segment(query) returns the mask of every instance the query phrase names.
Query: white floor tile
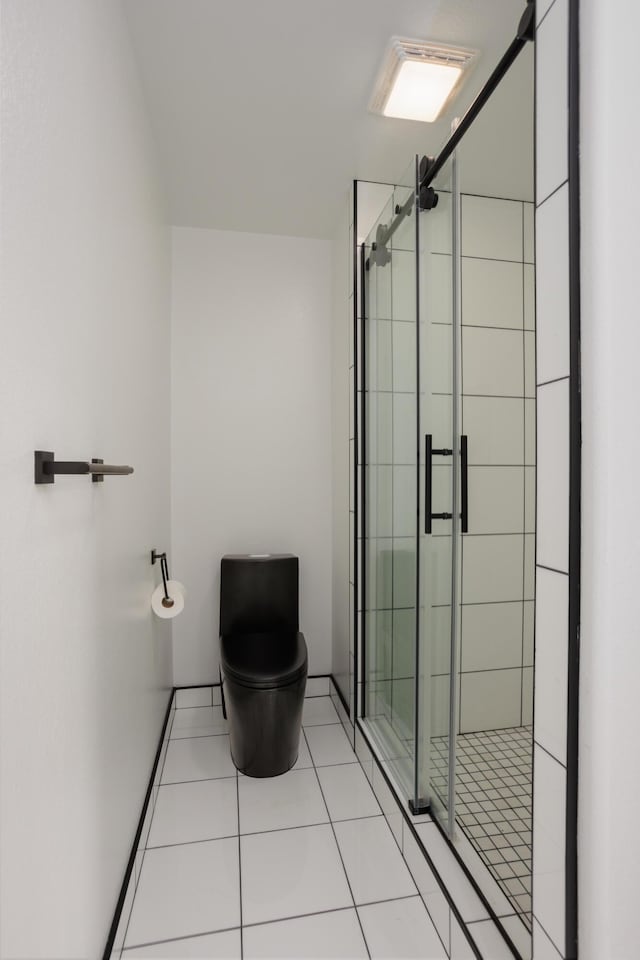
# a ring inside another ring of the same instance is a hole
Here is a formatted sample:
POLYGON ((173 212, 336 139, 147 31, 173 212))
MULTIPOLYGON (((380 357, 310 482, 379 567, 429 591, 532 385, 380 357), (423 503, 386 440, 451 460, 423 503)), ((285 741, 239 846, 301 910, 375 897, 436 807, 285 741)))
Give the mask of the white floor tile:
POLYGON ((160 786, 147 847, 156 847, 164 845, 214 839, 236 835, 238 831, 237 800, 237 778, 233 777, 228 779, 206 780, 160 786))
POLYGON ((376 816, 382 812, 368 781, 359 764, 343 764, 336 766, 322 767, 317 770, 326 803, 332 820, 344 820, 356 818, 376 816))
POLYGON ((302 720, 303 726, 321 725, 339 723, 340 721, 330 697, 318 697, 305 699, 303 709, 303 716, 302 720))
POLYGON ((367 951, 355 910, 348 909, 244 928, 243 933, 243 960, 363 960, 368 957, 367 951))
POLYGON ((205 707, 212 705, 212 687, 196 687, 176 690, 175 697, 175 704, 176 708, 182 708, 205 707))
POLYGON ((173 740, 169 744, 161 780, 162 784, 188 781, 230 777, 235 775, 235 767, 231 758, 228 735, 173 740))
POLYGON ((196 707, 177 710, 171 732, 171 739, 190 737, 207 736, 228 733, 228 722, 223 718, 222 706, 196 707))
POLYGON ((417 889, 384 817, 376 817, 359 820, 343 821, 334 824, 337 840, 356 904, 362 904, 394 898, 407 897, 417 893, 417 889))
POLYGON ((309 677, 306 684, 305 697, 328 696, 330 695, 331 687, 331 682, 329 677, 309 677))
POLYGON ((147 850, 129 924, 125 946, 130 946, 231 928, 239 925, 240 913, 238 840, 233 838, 147 850))
POLYGON ((331 828, 328 824, 276 832, 250 835, 241 837, 241 855, 243 922, 249 924, 310 914, 354 905, 331 828))
POLYGON ((328 815, 314 769, 290 770, 281 776, 270 778, 259 778, 239 777, 240 829, 242 834, 254 833, 328 822, 328 815))
POLYGON ((334 724, 306 728, 305 734, 312 757, 316 766, 325 766, 343 763, 357 763, 357 758, 341 725, 334 724))
POLYGON ((469 930, 483 957, 491 958, 491 960, 513 960, 513 954, 506 942, 499 932, 497 926, 493 920, 487 920, 478 922, 469 925, 469 930))
POLYGON ((302 710, 302 725, 306 727, 317 726, 321 724, 334 723, 340 723, 340 719, 332 702, 330 697, 310 697, 304 701, 304 706, 302 710))
POLYGON ((208 935, 193 937, 186 939, 174 940, 126 950, 122 955, 122 960, 240 960, 241 954, 240 930, 236 929, 208 935))
POLYGON ((420 897, 416 897, 375 904, 357 908, 372 960, 393 960, 415 958, 419 960, 446 960, 447 955, 420 897))

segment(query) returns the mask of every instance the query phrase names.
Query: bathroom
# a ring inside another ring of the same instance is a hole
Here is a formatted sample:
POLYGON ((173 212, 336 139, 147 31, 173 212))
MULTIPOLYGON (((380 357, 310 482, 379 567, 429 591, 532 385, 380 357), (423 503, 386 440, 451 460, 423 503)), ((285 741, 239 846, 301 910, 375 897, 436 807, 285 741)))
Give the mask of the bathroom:
POLYGON ((633 167, 640 134, 630 104, 636 78, 618 43, 640 20, 629 0, 487 0, 322 1, 131 0, 2 0, 1 200, 3 321, 0 582, 0 959, 7 960, 276 957, 621 960, 636 958, 640 847, 634 807, 640 771, 637 749, 637 523, 633 506, 638 464, 634 258, 640 197, 633 167), (293 769, 277 777, 243 776, 232 763, 219 671, 220 563, 225 555, 267 554, 299 557, 299 623, 309 655, 298 752, 293 769), (463 70, 436 120, 384 117, 375 85, 389 79, 394 37, 456 50, 463 70), (165 553, 169 576, 184 584, 184 608, 169 618, 152 612, 151 595, 163 596, 163 564, 151 552, 165 553), (53 475, 47 460, 90 476, 53 475), (110 476, 112 464, 134 468, 127 476, 110 476))

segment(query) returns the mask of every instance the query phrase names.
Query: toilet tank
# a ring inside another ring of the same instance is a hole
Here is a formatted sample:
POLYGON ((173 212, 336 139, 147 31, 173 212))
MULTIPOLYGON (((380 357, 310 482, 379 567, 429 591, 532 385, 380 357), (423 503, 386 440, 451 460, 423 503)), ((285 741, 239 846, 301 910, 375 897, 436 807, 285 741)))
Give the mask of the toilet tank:
POLYGON ((249 633, 267 633, 272 632, 295 633, 299 630, 299 568, 298 557, 290 554, 271 554, 267 555, 225 555, 221 561, 220 604, 220 635, 226 636, 249 633))

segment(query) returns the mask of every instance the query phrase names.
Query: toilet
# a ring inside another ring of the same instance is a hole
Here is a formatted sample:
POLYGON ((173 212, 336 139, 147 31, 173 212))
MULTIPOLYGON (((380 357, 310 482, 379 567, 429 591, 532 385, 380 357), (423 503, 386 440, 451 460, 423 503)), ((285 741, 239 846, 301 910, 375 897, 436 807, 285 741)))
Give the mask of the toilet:
POLYGON ((220 604, 220 667, 224 710, 229 722, 231 756, 237 769, 249 777, 273 777, 287 772, 297 761, 308 662, 305 638, 299 631, 299 574, 298 557, 288 554, 265 555, 227 555, 221 561, 220 604))

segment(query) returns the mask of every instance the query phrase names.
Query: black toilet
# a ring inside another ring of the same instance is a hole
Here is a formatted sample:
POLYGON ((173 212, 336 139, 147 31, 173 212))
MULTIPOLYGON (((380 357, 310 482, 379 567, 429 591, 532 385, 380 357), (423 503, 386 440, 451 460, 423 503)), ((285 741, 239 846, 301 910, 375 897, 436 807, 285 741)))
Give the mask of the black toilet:
POLYGON ((224 707, 229 720, 231 755, 237 770, 251 777, 273 777, 287 772, 297 760, 307 673, 307 651, 304 636, 299 631, 298 557, 283 555, 229 555, 221 559, 220 610, 220 660, 224 707))

